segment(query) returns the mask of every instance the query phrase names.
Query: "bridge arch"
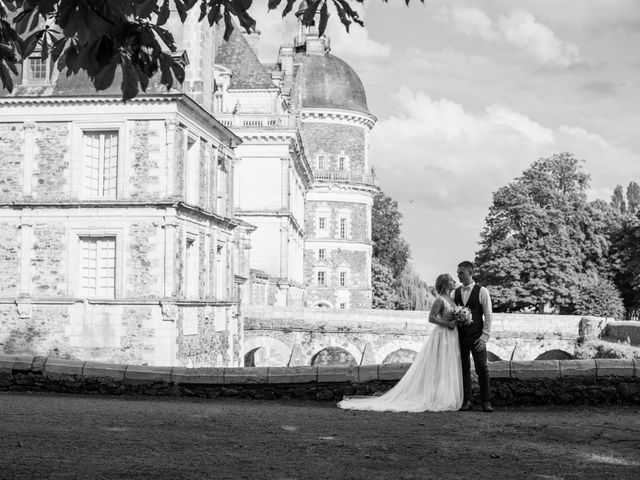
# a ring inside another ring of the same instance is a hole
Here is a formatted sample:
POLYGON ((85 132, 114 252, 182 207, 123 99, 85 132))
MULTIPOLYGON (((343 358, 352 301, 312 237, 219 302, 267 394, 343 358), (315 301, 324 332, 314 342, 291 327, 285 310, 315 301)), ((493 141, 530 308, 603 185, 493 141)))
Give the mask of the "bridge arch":
POLYGON ((413 363, 418 352, 412 349, 408 348, 400 348, 388 354, 382 361, 383 364, 392 363, 413 363))
POLYGON ((343 348, 339 347, 326 347, 313 355, 310 362, 312 366, 358 366, 358 360, 353 355, 343 348))
POLYGON ((281 341, 273 338, 265 337, 256 337, 246 338, 243 347, 243 352, 244 366, 287 366, 291 353, 291 348, 281 341))
POLYGON ((322 301, 318 301, 313 304, 312 307, 315 308, 333 308, 333 306, 330 302, 323 300, 322 301))
POLYGON ((574 359, 575 357, 571 354, 563 350, 559 349, 553 349, 544 352, 536 357, 535 360, 563 360, 574 359))
POLYGON ((501 361, 502 359, 496 354, 488 350, 487 353, 487 358, 488 362, 501 361))
POLYGON ((417 352, 419 352, 424 342, 414 341, 407 341, 399 340, 387 343, 377 350, 375 355, 377 363, 382 364, 386 358, 390 356, 394 352, 404 349, 405 350, 411 350, 417 352))

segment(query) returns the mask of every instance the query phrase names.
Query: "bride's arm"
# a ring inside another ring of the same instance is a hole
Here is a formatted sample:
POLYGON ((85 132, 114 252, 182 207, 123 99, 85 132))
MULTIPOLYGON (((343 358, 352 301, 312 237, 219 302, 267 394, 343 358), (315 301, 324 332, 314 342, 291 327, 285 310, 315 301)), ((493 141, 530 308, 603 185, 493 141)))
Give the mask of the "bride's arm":
POLYGON ((444 302, 439 296, 432 305, 429 315, 429 322, 437 325, 450 328, 453 327, 453 322, 445 321, 442 316, 442 311, 443 313, 445 307, 444 302))

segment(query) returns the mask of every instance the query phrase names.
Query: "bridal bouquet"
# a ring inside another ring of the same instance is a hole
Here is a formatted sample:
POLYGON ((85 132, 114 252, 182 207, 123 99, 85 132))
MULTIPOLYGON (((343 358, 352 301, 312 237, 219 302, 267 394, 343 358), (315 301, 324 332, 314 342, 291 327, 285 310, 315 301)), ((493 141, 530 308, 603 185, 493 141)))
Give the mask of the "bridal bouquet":
POLYGON ((464 306, 458 306, 454 308, 453 317, 456 322, 458 326, 470 326, 473 322, 472 318, 472 314, 469 308, 464 306))

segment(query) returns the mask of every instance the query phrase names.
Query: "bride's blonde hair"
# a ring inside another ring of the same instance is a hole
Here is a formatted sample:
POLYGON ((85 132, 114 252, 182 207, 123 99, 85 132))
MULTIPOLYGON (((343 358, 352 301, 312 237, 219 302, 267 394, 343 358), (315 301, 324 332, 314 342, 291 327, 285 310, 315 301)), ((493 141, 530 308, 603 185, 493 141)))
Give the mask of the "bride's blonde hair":
POLYGON ((452 281, 453 283, 453 278, 447 273, 439 275, 436 279, 435 286, 436 291, 439 295, 449 290, 449 286, 452 281))

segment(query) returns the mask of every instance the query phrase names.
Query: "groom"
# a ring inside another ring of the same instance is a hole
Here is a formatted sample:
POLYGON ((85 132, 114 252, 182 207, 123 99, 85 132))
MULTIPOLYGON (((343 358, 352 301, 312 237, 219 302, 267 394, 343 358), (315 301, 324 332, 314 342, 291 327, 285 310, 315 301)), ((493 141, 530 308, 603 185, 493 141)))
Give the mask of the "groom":
POLYGON ((466 306, 471 310, 473 323, 468 326, 459 326, 458 330, 461 356, 464 396, 463 404, 460 410, 466 411, 473 409, 469 354, 472 355, 478 377, 483 410, 488 413, 494 411, 490 402, 490 381, 488 369, 486 344, 490 336, 492 317, 492 308, 490 296, 487 289, 476 284, 472 277, 474 269, 474 264, 468 261, 463 261, 458 265, 457 274, 462 286, 455 290, 455 301, 456 305, 466 306))

